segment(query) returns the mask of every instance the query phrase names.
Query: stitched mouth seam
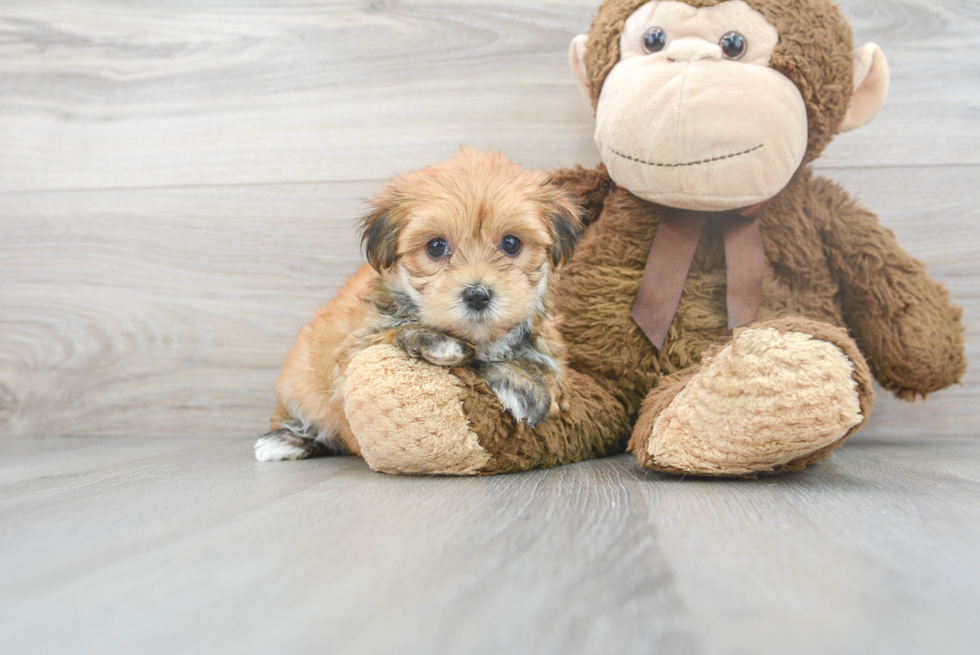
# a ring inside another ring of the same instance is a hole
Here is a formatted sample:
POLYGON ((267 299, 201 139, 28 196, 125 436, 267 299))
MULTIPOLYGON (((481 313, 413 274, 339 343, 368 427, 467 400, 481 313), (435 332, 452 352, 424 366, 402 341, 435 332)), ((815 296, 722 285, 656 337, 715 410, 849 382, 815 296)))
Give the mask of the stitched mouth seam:
POLYGON ((763 148, 765 144, 761 144, 741 152, 692 162, 673 164, 656 163, 647 161, 624 154, 610 147, 609 150, 615 154, 625 159, 650 166, 657 167, 672 168, 693 166, 734 158, 748 154, 763 148))

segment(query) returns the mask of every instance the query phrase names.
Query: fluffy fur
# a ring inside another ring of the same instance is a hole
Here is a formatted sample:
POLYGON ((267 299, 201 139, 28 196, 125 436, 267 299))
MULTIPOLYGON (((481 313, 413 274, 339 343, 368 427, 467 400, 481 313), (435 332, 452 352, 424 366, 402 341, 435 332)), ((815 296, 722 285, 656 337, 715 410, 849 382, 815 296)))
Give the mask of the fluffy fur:
MULTIPOLYGON (((655 349, 630 317, 645 262, 665 208, 642 200, 610 179, 605 168, 559 170, 552 178, 584 203, 589 225, 554 294, 557 308, 566 318, 560 330, 568 345, 567 409, 534 429, 501 415, 501 402, 474 370, 453 370, 452 396, 488 459, 477 472, 489 474, 552 466, 623 451, 628 441, 642 466, 678 474, 755 475, 799 468, 826 457, 868 419, 873 403, 871 377, 904 400, 920 397, 956 383, 965 371, 961 310, 950 304, 946 290, 927 275, 922 264, 900 249, 892 234, 834 183, 814 177, 806 164, 820 154, 842 124, 853 88, 851 29, 830 0, 747 0, 779 30, 779 42, 770 64, 795 84, 806 103, 809 131, 806 159, 787 186, 757 211, 767 262, 762 304, 757 323, 745 327, 783 342, 771 330, 795 334, 785 343, 802 344, 812 368, 799 383, 840 401, 835 425, 801 450, 794 445, 777 452, 739 416, 718 430, 718 420, 690 414, 702 393, 684 393, 696 378, 703 380, 715 362, 732 362, 740 333, 727 330, 725 254, 720 225, 709 224, 699 244, 676 316, 663 349, 655 349), (683 452, 658 460, 666 423, 657 421, 664 414, 686 417, 674 433, 683 452), (740 456, 696 443, 704 437, 744 441, 740 456), (686 426, 712 423, 715 436, 696 434, 686 426)), ((605 77, 618 60, 618 43, 624 20, 647 0, 607 0, 600 8, 589 35, 587 65, 593 102, 598 99, 605 77)), ((788 403, 769 417, 784 426, 805 425, 808 411, 820 402, 807 391, 805 402, 793 404, 791 392, 784 395, 788 403)), ((358 422, 375 425, 388 418, 373 405, 384 401, 384 393, 359 388, 358 422)), ((422 433, 422 410, 409 403, 399 406, 399 426, 422 433)), ((388 358, 385 373, 410 386, 415 375, 408 366, 388 358)), ((694 7, 715 5, 719 0, 690 0, 694 7)), ((771 369, 787 373, 775 360, 771 369)), ((459 438, 446 432, 439 439, 459 438)), ((367 380, 370 371, 357 370, 367 380)))
POLYGON ((564 348, 550 310, 555 273, 570 258, 581 229, 580 207, 544 174, 524 171, 498 153, 477 153, 464 149, 450 161, 393 180, 372 203, 374 208, 360 223, 368 264, 360 269, 300 334, 285 363, 276 386, 280 404, 272 420, 272 430, 255 444, 258 459, 297 459, 334 452, 362 452, 343 411, 350 360, 372 345, 389 344, 410 356, 441 367, 468 367, 492 389, 504 408, 518 421, 534 427, 561 409, 564 392, 564 348))

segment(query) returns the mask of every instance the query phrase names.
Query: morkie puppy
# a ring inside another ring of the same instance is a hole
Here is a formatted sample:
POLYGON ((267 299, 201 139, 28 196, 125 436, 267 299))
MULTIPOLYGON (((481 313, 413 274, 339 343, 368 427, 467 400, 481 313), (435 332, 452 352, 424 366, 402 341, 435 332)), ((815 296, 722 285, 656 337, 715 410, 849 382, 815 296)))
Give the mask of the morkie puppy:
POLYGON ((534 427, 559 410, 563 402, 564 348, 550 310, 549 296, 556 272, 569 260, 581 230, 580 208, 543 173, 524 171, 501 154, 462 150, 451 160, 392 180, 372 203, 374 210, 361 220, 361 234, 368 261, 300 333, 284 365, 275 388, 280 404, 272 419, 272 430, 255 443, 256 458, 263 461, 298 459, 335 453, 360 453, 343 411, 346 364, 360 351, 374 344, 393 344, 411 356, 444 367, 468 367, 482 377, 514 419, 534 427))

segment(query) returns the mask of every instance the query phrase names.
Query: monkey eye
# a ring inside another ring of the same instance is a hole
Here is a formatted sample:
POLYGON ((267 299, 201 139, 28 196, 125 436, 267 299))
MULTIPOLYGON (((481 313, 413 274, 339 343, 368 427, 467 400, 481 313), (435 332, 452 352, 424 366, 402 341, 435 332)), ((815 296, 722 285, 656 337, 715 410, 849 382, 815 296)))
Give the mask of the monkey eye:
POLYGON ((429 256, 434 259, 440 259, 445 256, 448 250, 448 244, 444 238, 435 238, 428 242, 426 249, 429 256))
POLYGON ((747 49, 747 41, 743 35, 735 31, 731 31, 722 36, 719 43, 725 58, 731 60, 737 60, 743 57, 747 49))
POLYGON ((646 53, 651 54, 662 51, 666 45, 667 41, 667 36, 664 30, 658 27, 650 28, 644 35, 643 40, 643 47, 646 53))
POLYGON ((512 235, 508 235, 503 238, 501 242, 501 248, 506 255, 515 256, 521 252, 522 247, 522 243, 520 239, 512 235))

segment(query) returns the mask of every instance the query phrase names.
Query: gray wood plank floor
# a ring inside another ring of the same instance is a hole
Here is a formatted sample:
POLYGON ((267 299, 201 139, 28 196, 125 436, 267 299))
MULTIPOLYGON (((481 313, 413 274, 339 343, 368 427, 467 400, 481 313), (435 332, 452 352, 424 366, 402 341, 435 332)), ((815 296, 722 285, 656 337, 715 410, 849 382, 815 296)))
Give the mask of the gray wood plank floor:
MULTIPOLYGON (((497 148, 531 168, 596 163, 591 114, 566 67, 570 38, 586 28, 599 0, 478 1, 252 1, 0 0, 0 653, 338 652, 976 653, 980 640, 980 373, 972 368, 961 386, 911 406, 883 396, 870 425, 830 461, 801 474, 754 482, 702 482, 644 474, 628 456, 499 479, 387 478, 348 458, 279 465, 253 463, 250 441, 267 420, 276 371, 297 330, 360 262, 352 222, 386 177, 449 157, 459 145, 497 148)), ((892 95, 875 123, 838 139, 816 166, 872 208, 964 307, 970 358, 980 357, 980 129, 980 4, 974 0, 844 0, 858 40, 881 44, 893 68, 892 95)))
POLYGON ((429 479, 377 475, 353 457, 266 466, 249 460, 246 443, 239 439, 81 438, 1 441, 0 560, 4 563, 0 599, 0 651, 7 653, 317 653, 828 653, 975 653, 980 623, 978 540, 980 535, 980 441, 947 437, 927 443, 866 439, 853 444, 832 461, 805 472, 758 482, 675 480, 644 473, 626 456, 520 475, 485 479, 429 479))

